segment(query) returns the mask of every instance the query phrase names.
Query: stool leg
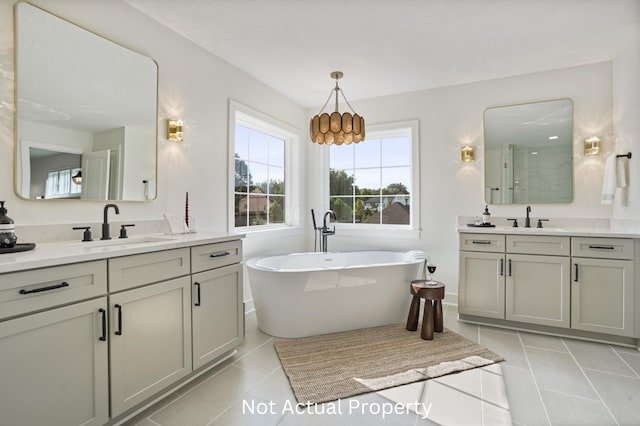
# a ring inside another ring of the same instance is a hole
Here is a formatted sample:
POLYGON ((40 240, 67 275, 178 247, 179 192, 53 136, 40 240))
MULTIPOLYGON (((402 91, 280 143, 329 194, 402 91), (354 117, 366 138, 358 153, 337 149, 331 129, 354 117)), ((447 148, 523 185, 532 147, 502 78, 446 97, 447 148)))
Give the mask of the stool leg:
POLYGON ((421 333, 421 338, 425 340, 433 340, 434 323, 433 312, 433 307, 431 301, 425 298, 425 304, 423 318, 421 333))
POLYGON ((442 332, 443 330, 443 319, 442 304, 441 300, 435 300, 433 304, 434 322, 434 331, 437 332, 442 332))
POLYGON ((418 320, 420 303, 420 298, 414 295, 411 302, 406 326, 406 330, 411 331, 416 331, 417 329, 418 320))

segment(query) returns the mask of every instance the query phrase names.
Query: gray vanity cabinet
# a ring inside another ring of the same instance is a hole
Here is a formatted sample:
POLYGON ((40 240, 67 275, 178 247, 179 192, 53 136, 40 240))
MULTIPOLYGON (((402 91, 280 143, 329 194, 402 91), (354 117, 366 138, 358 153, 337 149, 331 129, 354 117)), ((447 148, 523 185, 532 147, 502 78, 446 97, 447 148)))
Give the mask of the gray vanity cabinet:
POLYGON ((493 234, 460 234, 460 252, 458 300, 458 309, 460 313, 465 314, 492 318, 505 319, 505 256, 504 252, 505 236, 493 234))
POLYGON ((106 335, 107 305, 106 260, 0 274, 0 320, 0 424, 16 426, 47 425, 101 425, 109 421, 108 354, 108 343, 106 335), (92 297, 91 301, 82 299, 92 297))
POLYGON ((633 255, 633 240, 629 239, 599 238, 573 238, 572 277, 572 318, 571 325, 574 329, 632 337, 635 336, 634 323, 634 270, 633 255))
POLYGON ((191 350, 190 279, 190 248, 181 248, 113 258, 108 260, 109 282, 111 413, 114 417, 137 405, 192 372, 191 350))
POLYGON ((515 235, 507 235, 506 240, 506 262, 505 319, 509 320, 549 326, 570 327, 570 237, 515 235))

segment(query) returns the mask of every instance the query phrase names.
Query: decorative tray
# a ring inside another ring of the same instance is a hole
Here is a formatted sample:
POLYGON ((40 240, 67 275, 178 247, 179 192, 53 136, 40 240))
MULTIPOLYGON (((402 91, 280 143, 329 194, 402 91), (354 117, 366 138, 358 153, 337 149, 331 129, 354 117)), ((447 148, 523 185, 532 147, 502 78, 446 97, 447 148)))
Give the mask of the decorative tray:
POLYGON ((466 226, 470 227, 487 228, 492 228, 497 226, 493 224, 482 224, 478 225, 474 224, 469 224, 466 226))
POLYGON ((34 249, 36 245, 35 243, 17 243, 19 244, 15 244, 13 247, 7 248, 9 247, 0 247, 0 254, 9 253, 13 253, 17 252, 28 251, 34 249))

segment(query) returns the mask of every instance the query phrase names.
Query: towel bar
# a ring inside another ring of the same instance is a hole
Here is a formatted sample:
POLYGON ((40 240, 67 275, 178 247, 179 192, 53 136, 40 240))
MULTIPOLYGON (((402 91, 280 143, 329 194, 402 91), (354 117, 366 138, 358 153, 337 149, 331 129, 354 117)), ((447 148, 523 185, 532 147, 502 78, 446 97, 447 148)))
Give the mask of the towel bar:
POLYGON ((632 153, 630 152, 626 153, 628 154, 624 154, 616 155, 617 158, 623 158, 625 157, 629 159, 632 158, 632 153))

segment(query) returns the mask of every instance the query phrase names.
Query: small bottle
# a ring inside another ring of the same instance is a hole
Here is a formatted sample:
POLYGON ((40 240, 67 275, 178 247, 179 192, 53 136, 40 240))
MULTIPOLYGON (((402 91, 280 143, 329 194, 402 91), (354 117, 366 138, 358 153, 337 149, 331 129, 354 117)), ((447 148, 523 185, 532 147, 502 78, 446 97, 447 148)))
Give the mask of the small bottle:
POLYGON ((486 205, 484 211, 482 215, 482 223, 483 225, 487 225, 491 224, 491 215, 488 209, 488 205, 486 205))
POLYGON ((7 210, 4 206, 5 201, 0 201, 0 248, 11 248, 15 246, 17 239, 15 232, 15 226, 14 222, 10 217, 6 216, 7 210))

